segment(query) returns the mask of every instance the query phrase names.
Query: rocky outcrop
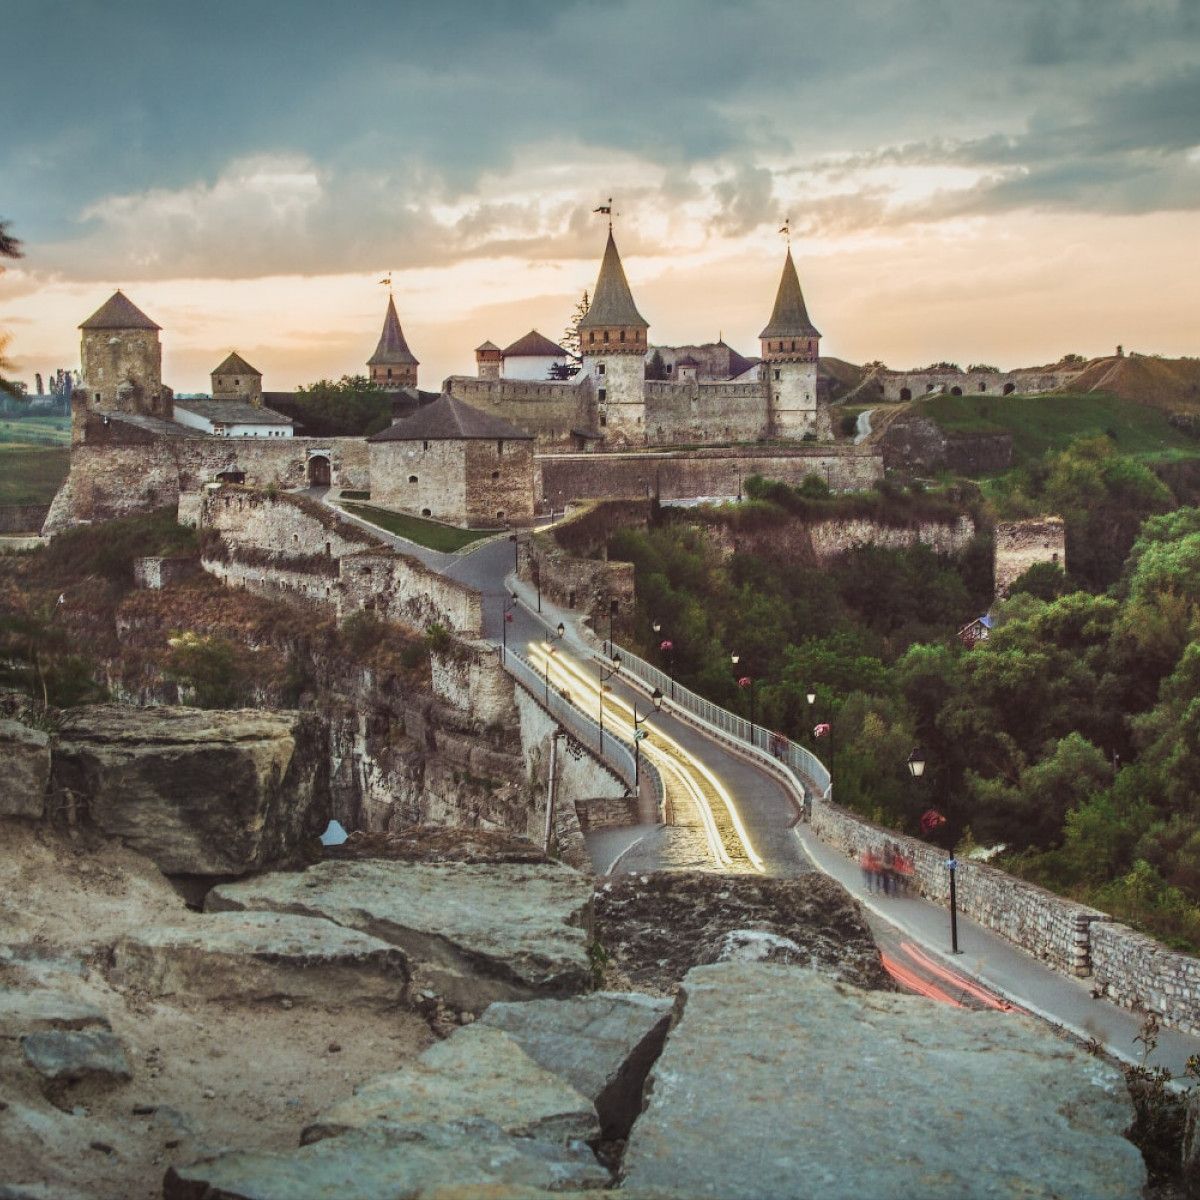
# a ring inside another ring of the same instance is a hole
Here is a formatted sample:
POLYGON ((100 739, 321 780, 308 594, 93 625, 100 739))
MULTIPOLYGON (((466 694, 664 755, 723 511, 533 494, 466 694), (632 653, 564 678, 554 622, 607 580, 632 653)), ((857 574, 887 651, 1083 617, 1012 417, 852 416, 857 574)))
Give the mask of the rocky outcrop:
POLYGON ((46 733, 12 720, 0 720, 0 761, 3 765, 3 784, 0 788, 0 818, 9 816, 39 819, 44 815, 47 785, 49 780, 51 763, 49 739, 46 733))
POLYGON ((236 875, 294 859, 321 832, 329 818, 327 733, 321 720, 296 712, 212 711, 184 708, 134 708, 118 705, 99 705, 77 710, 55 749, 51 791, 85 809, 92 823, 151 858, 165 874, 236 875))
POLYGON ((120 1041, 111 1031, 102 1029, 52 1030, 26 1035, 20 1040, 26 1063, 43 1079, 53 1095, 58 1095, 69 1086, 81 1083, 108 1085, 126 1082, 133 1076, 120 1041))
POLYGON ((535 1062, 512 1037, 498 1029, 477 1025, 458 1030, 446 1041, 434 1045, 408 1067, 379 1076, 356 1089, 352 1097, 334 1106, 303 1132, 302 1141, 306 1144, 356 1128, 386 1126, 400 1128, 481 1118, 495 1120, 507 1134, 564 1143, 596 1138, 600 1131, 593 1103, 557 1075, 535 1062))
POLYGON ((324 919, 374 936, 402 950, 411 973, 414 995, 431 1003, 439 1001, 456 1010, 479 1013, 494 1001, 570 995, 591 989, 592 887, 589 878, 556 863, 406 863, 370 860, 322 862, 301 873, 277 873, 214 888, 205 901, 208 911, 252 910, 294 913, 324 919))
POLYGON ((1030 1019, 1008 1014, 948 1009, 919 997, 866 991, 837 983, 815 971, 773 964, 728 963, 696 968, 684 980, 667 1046, 651 1073, 646 1111, 634 1126, 622 1166, 626 1190, 666 1197, 774 1198, 898 1196, 953 1200, 963 1197, 1139 1197, 1146 1181, 1140 1154, 1122 1135, 1131 1122, 1132 1109, 1120 1071, 1076 1048, 1030 1019))
POLYGON ((267 1198, 301 1197, 305 1200, 382 1200, 393 1197, 419 1200, 483 1198, 533 1200, 546 1194, 605 1188, 611 1179, 582 1142, 566 1147, 548 1140, 512 1137, 492 1122, 475 1120, 405 1128, 360 1130, 317 1142, 288 1154, 234 1152, 169 1170, 163 1183, 163 1200, 263 1200, 267 1198))
POLYGON ((614 876, 598 883, 595 905, 597 939, 606 954, 613 977, 645 991, 671 995, 691 967, 718 961, 729 954, 727 936, 739 931, 769 933, 788 940, 797 947, 788 958, 860 987, 890 990, 895 986, 884 970, 877 947, 859 905, 840 884, 815 872, 788 879, 691 871, 614 876))
POLYGON ((605 1140, 625 1139, 642 1106, 642 1094, 646 1076, 661 1050, 670 1020, 672 1005, 667 999, 629 993, 599 993, 568 999, 493 1004, 483 1015, 481 1023, 507 1032, 536 1063, 560 1076, 595 1105, 605 1140))
POLYGON ((552 860, 532 842, 501 831, 430 825, 410 825, 391 832, 354 831, 342 845, 325 848, 325 858, 344 860, 387 860, 403 862, 522 863, 547 863, 552 860))
POLYGON ((394 1006, 406 1001, 408 977, 404 956, 385 941, 320 919, 272 912, 214 913, 182 926, 151 927, 128 933, 114 947, 111 978, 119 987, 137 989, 155 996, 177 995, 215 1000, 257 1001, 283 998, 315 1003, 394 1006))

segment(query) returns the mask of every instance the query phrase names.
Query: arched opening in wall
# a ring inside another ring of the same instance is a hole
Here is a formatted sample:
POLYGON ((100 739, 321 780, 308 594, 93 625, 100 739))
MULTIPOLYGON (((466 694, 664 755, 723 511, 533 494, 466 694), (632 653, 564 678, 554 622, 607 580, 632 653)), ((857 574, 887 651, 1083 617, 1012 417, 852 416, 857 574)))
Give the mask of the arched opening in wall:
POLYGON ((900 389, 899 397, 902 402, 907 401, 911 401, 912 397, 911 389, 907 387, 904 387, 900 389))
POLYGON ((307 478, 310 486, 329 486, 331 482, 331 466, 330 459, 324 455, 314 455, 308 459, 307 470, 307 478))
POLYGON ((496 520, 503 520, 505 516, 505 510, 497 510, 496 515, 496 520))
POLYGON ((1015 390, 1015 385, 1010 382, 1005 384, 1002 390, 1002 394, 1006 396, 1012 394, 1015 390))
POLYGON ((928 383, 926 386, 926 392, 930 393, 934 391, 935 385, 932 383, 928 383))
POLYGON ((951 388, 951 395, 956 396, 962 396, 962 390, 960 386, 955 386, 951 388))
POLYGON ((574 609, 576 605, 576 591, 573 589, 568 591, 568 606, 570 609, 574 609))
POLYGON ((418 475, 410 475, 408 478, 408 482, 411 484, 416 484, 418 481, 418 475))
POLYGON ((421 515, 425 517, 432 517, 431 509, 427 508, 423 508, 421 511, 421 515))
POLYGON ((228 469, 217 473, 216 480, 222 483, 241 484, 245 484, 245 472, 235 469, 228 469))

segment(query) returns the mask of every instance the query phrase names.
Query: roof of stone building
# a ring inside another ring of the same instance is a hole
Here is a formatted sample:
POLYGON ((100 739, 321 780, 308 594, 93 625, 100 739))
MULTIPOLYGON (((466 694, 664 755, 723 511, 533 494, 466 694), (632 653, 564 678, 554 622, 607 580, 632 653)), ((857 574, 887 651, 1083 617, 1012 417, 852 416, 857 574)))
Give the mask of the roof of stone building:
POLYGON ((136 306, 118 289, 101 307, 79 326, 80 329, 106 329, 123 330, 140 329, 157 331, 162 328, 136 306))
POLYGON ((183 409, 209 420, 228 424, 293 425, 292 418, 265 407, 258 407, 239 400, 196 400, 188 399, 175 401, 175 409, 183 409))
POLYGON ((486 341, 476 348, 476 353, 483 352, 493 352, 502 353, 499 347, 489 340, 486 341))
POLYGON ((648 329, 650 325, 637 310, 611 230, 610 229, 606 247, 596 285, 588 312, 580 321, 579 327, 584 329, 608 326, 635 326, 648 329))
POLYGON ((409 348, 402 331, 392 296, 389 296, 388 305, 382 332, 374 354, 368 360, 368 366, 383 365, 420 365, 409 348))
POLYGON ((789 247, 779 285, 773 311, 769 322, 759 335, 760 339, 784 337, 820 337, 819 332, 809 318, 793 258, 789 247))
POLYGON ((511 344, 503 350, 504 357, 564 357, 567 353, 565 349, 535 330, 532 330, 511 344))
POLYGON ((210 373, 214 375, 251 375, 261 377, 262 373, 253 367, 235 351, 230 353, 224 361, 210 373))
POLYGON ((430 440, 472 440, 476 439, 531 440, 533 435, 499 418, 475 408, 450 395, 443 394, 439 399, 369 438, 371 442, 430 440))

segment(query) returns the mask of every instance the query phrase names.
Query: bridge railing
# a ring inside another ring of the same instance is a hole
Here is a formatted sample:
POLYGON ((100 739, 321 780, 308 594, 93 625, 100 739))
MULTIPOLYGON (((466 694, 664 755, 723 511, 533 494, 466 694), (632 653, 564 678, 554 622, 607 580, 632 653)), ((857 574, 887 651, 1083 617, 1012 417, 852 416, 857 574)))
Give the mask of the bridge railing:
POLYGON ((820 795, 829 796, 831 784, 830 773, 823 763, 808 749, 757 724, 752 726, 748 720, 721 707, 679 684, 664 672, 625 648, 612 642, 612 651, 621 656, 621 671, 637 679, 650 689, 658 688, 666 700, 733 739, 754 747, 787 767, 802 786, 811 780, 820 795))
POLYGON ((517 652, 510 648, 500 657, 504 667, 525 690, 548 711, 551 717, 576 740, 613 771, 636 798, 640 779, 648 779, 655 796, 656 811, 663 814, 664 786, 659 771, 644 753, 636 755, 634 749, 621 737, 608 728, 601 730, 599 725, 573 703, 569 696, 551 681, 548 687, 545 674, 517 652))

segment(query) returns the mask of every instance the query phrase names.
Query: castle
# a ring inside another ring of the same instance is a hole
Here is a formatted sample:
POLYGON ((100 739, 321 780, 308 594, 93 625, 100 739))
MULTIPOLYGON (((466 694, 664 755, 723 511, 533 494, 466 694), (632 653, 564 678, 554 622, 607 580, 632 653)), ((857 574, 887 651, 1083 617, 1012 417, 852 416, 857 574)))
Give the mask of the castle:
POLYGON ((263 391, 263 375, 234 350, 212 371, 212 397, 177 397, 162 381, 161 327, 119 291, 81 325, 82 380, 72 397, 72 462, 70 475, 53 504, 46 531, 169 503, 217 481, 285 487, 324 486, 376 492, 383 503, 454 523, 522 524, 573 499, 654 494, 663 499, 735 494, 743 477, 756 472, 795 482, 815 472, 835 487, 866 487, 883 473, 879 454, 832 442, 828 408, 818 375, 820 335, 809 317, 793 258, 788 250, 758 359, 743 358, 722 342, 704 347, 650 347, 648 322, 637 307, 610 227, 591 305, 579 324, 581 369, 569 379, 567 352, 534 329, 503 350, 490 341, 476 349, 478 375, 448 377, 439 395, 418 390, 419 362, 409 346, 390 293, 379 343, 367 363, 369 378, 393 397, 393 426, 371 439, 298 437, 292 419, 269 404, 286 407, 286 394, 263 391), (647 379, 647 361, 662 362, 663 379, 647 379))

